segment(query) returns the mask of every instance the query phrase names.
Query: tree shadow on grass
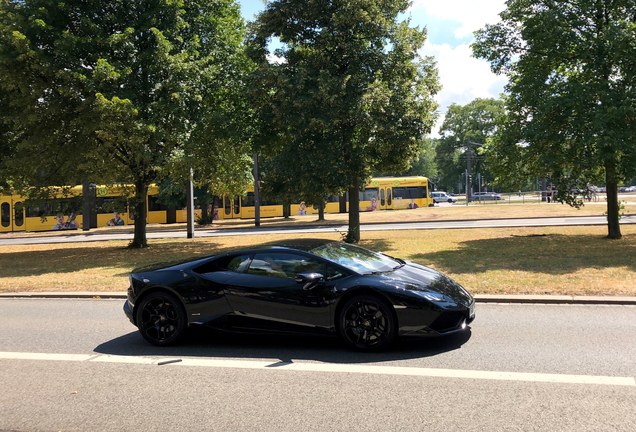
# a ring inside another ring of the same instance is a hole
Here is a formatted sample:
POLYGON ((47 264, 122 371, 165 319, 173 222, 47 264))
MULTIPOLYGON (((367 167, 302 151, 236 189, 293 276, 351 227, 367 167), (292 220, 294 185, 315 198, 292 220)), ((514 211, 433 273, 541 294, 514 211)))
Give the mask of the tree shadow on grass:
POLYGON ((119 246, 93 247, 84 243, 72 248, 55 248, 50 250, 13 252, 0 254, 0 277, 12 277, 35 276, 52 273, 70 273, 85 270, 104 268, 134 268, 155 263, 183 261, 189 259, 213 254, 219 251, 219 245, 214 243, 187 243, 175 241, 156 243, 145 249, 130 249, 119 246))
POLYGON ((458 249, 427 253, 417 253, 405 258, 427 265, 432 265, 437 268, 455 274, 469 274, 492 270, 520 271, 556 275, 568 274, 582 269, 623 267, 636 272, 636 238, 625 238, 618 241, 592 236, 552 235, 513 236, 502 238, 475 240, 460 243, 458 249))

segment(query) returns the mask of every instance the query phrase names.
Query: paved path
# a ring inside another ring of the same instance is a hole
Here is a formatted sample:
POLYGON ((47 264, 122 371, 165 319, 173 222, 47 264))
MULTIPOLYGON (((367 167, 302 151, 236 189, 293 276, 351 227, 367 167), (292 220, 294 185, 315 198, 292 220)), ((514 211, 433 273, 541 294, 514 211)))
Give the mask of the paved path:
MULTIPOLYGON (((508 219, 468 220, 424 222, 383 223, 370 223, 361 225, 361 231, 404 230, 447 229, 522 227, 557 226, 606 225, 608 220, 602 216, 585 216, 581 217, 524 218, 508 219)), ((100 231, 99 233, 83 233, 79 232, 40 236, 34 235, 0 238, 0 245, 87 242, 113 240, 129 240, 133 239, 133 233, 109 232, 100 231)), ((346 232, 349 227, 345 224, 331 224, 333 225, 311 226, 263 227, 206 229, 195 230, 195 237, 212 237, 241 235, 274 234, 297 232, 309 233, 346 232)), ((185 228, 177 231, 162 230, 158 231, 151 231, 147 233, 148 239, 171 238, 186 238, 185 228)), ((636 224, 636 215, 629 215, 621 218, 621 224, 636 224)))

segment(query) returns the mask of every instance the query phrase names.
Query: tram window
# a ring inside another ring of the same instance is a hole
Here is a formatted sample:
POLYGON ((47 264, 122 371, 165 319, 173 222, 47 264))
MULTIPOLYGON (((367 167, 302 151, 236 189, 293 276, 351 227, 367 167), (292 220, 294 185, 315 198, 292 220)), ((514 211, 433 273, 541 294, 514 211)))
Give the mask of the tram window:
MULTIPOLYGON (((242 205, 245 207, 251 207, 255 206, 255 196, 253 192, 248 192, 245 196, 241 198, 242 205)), ((282 205, 282 202, 280 201, 268 199, 261 195, 260 200, 260 206, 278 205, 282 205)))
POLYGON ((26 217, 39 217, 54 216, 60 214, 69 215, 71 212, 77 215, 81 214, 81 197, 76 198, 55 199, 43 200, 37 200, 29 201, 26 207, 26 217))
POLYGON ((159 203, 158 196, 154 195, 149 195, 148 198, 148 211, 160 211, 167 210, 167 207, 163 204, 159 203))
POLYGON ((381 206, 385 206, 386 205, 385 200, 385 191, 386 190, 382 189, 380 191, 380 204, 381 206))
POLYGON ((253 192, 248 192, 246 196, 242 197, 242 205, 246 207, 250 207, 255 206, 255 196, 253 192))
POLYGON ((100 197, 96 199, 95 208, 96 214, 101 214, 112 213, 116 211, 120 213, 125 213, 127 206, 126 201, 121 198, 117 198, 113 197, 105 198, 100 197))
POLYGON ((0 216, 1 226, 4 227, 9 227, 10 225, 10 208, 9 203, 6 203, 6 202, 1 204, 0 209, 0 216))
POLYGON ((370 201, 374 198, 378 199, 378 188, 368 188, 363 191, 359 192, 359 197, 360 201, 370 201))
POLYGON ((387 205, 390 206, 392 205, 392 189, 390 188, 388 189, 387 190, 387 205))
POLYGON ((16 202, 14 205, 14 222, 15 226, 20 227, 24 224, 24 206, 23 202, 16 202))

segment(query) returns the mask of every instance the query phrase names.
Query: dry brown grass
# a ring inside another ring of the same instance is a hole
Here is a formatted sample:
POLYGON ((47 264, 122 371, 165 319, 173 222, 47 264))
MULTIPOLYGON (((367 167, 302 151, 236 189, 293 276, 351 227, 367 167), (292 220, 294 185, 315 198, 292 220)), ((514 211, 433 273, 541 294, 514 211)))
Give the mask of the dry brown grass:
MULTIPOLYGON (((613 241, 605 239, 606 227, 559 227, 393 231, 364 232, 362 245, 434 267, 450 275, 475 293, 598 295, 636 295, 636 225, 623 225, 622 230, 624 236, 623 240, 613 241)), ((0 292, 37 291, 124 291, 128 284, 128 274, 133 268, 151 263, 178 260, 214 253, 225 248, 256 244, 286 238, 290 235, 256 235, 226 237, 165 240, 152 240, 150 248, 143 250, 126 249, 127 241, 19 246, 0 246, 0 292)), ((320 235, 305 235, 291 234, 294 238, 313 237, 340 239, 339 233, 320 235)))

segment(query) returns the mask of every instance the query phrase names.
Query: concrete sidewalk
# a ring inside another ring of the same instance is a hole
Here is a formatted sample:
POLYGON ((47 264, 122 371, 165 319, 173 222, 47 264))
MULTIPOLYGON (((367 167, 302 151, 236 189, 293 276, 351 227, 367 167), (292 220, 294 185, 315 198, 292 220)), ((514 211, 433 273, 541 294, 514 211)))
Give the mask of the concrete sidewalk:
MULTIPOLYGON (((530 304, 577 304, 590 305, 595 304, 618 305, 636 305, 636 297, 626 296, 581 296, 559 295, 506 295, 476 294, 474 296, 477 303, 507 303, 530 304)), ((0 299, 7 298, 49 298, 72 299, 120 299, 122 300, 126 298, 126 292, 91 292, 87 291, 65 292, 54 292, 24 292, 0 293, 0 299)))

